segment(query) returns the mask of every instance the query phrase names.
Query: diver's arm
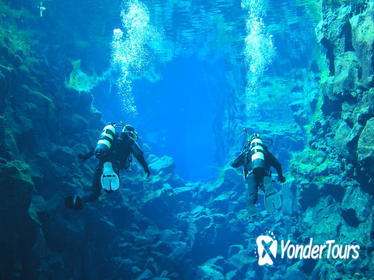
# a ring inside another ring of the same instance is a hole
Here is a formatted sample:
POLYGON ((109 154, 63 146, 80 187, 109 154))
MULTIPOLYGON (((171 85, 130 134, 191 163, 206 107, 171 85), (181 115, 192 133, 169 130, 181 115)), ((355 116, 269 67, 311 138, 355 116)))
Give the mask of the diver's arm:
POLYGON ((131 146, 131 151, 135 157, 141 165, 143 167, 144 171, 147 175, 148 178, 150 175, 150 171, 147 163, 145 160, 143 151, 140 148, 138 144, 134 141, 132 141, 131 146))
POLYGON ((94 155, 94 153, 95 149, 93 148, 92 148, 89 150, 90 151, 84 154, 78 154, 78 158, 82 161, 84 161, 88 159, 94 155))
POLYGON ((278 180, 283 183, 284 182, 286 181, 286 178, 283 176, 282 167, 280 163, 273 154, 266 150, 267 155, 269 162, 270 165, 276 169, 278 176, 278 180))
POLYGON ((244 150, 231 164, 231 165, 233 168, 237 168, 241 166, 242 165, 243 165, 246 154, 246 153, 244 150))

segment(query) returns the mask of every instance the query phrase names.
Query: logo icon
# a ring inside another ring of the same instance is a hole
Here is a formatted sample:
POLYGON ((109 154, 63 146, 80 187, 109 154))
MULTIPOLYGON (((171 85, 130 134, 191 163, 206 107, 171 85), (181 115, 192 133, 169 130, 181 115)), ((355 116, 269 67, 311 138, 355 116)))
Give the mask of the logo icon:
POLYGON ((277 243, 278 243, 273 234, 273 233, 269 232, 270 235, 262 235, 258 236, 256 240, 258 255, 258 263, 261 267, 262 266, 266 264, 273 265, 276 257, 277 251, 277 243))
POLYGON ((315 244, 313 238, 309 238, 309 243, 305 244, 300 244, 292 243, 291 240, 276 239, 274 233, 270 231, 266 231, 263 235, 256 237, 257 252, 255 248, 255 254, 258 258, 258 266, 273 265, 277 256, 278 244, 279 242, 279 253, 278 258, 283 259, 298 259, 302 260, 307 259, 324 259, 322 258, 331 259, 340 259, 344 260, 351 259, 358 259, 360 255, 360 245, 356 244, 340 244, 333 240, 328 240, 321 244, 315 244))

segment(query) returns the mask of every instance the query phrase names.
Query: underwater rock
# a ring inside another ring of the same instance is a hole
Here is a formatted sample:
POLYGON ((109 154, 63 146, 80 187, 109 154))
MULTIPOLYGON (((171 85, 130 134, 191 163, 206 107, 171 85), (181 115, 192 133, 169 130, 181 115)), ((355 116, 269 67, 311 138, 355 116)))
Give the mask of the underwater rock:
POLYGON ((359 137, 357 149, 357 153, 358 159, 361 162, 365 162, 367 167, 368 167, 373 164, 374 158, 373 140, 374 138, 374 118, 370 118, 366 123, 366 124, 359 137))
POLYGON ((372 86, 374 81, 373 78, 374 71, 373 66, 373 55, 374 29, 374 25, 373 21, 374 13, 374 7, 369 4, 367 9, 364 13, 354 16, 350 19, 350 23, 352 27, 352 43, 356 53, 361 63, 362 69, 362 74, 361 80, 365 86, 372 86))
POLYGON ((318 185, 314 184, 305 184, 300 188, 298 200, 303 210, 307 209, 308 207, 312 207, 316 206, 320 198, 320 194, 318 185))
POLYGON ((337 149, 341 154, 347 158, 351 158, 352 160, 355 155, 355 145, 357 142, 359 134, 362 128, 361 125, 355 125, 352 129, 345 121, 341 121, 337 123, 336 133, 334 139, 336 151, 337 149))
MULTIPOLYGON (((372 244, 370 235, 372 224, 371 220, 373 199, 370 190, 371 179, 373 172, 372 167, 372 149, 368 149, 368 138, 374 139, 371 132, 373 113, 373 96, 372 91, 369 87, 372 73, 371 63, 372 53, 371 49, 373 37, 366 32, 372 33, 373 21, 366 18, 373 13, 370 8, 362 6, 358 10, 352 2, 348 5, 340 6, 337 2, 323 1, 323 19, 317 28, 317 36, 322 44, 326 49, 326 58, 329 63, 330 76, 321 80, 321 88, 323 96, 320 108, 317 107, 310 132, 309 146, 304 152, 310 155, 295 156, 291 165, 297 186, 297 200, 303 210, 298 216, 299 221, 298 226, 305 229, 303 234, 313 236, 315 240, 325 240, 327 235, 343 244, 355 243, 362 244, 372 244)), ((366 256, 364 261, 351 260, 342 264, 337 261, 311 263, 304 262, 297 267, 294 278, 306 279, 310 277, 317 279, 321 278, 332 279, 338 278, 344 275, 354 275, 358 278, 370 278, 366 265, 366 256), (331 274, 330 266, 334 264, 338 271, 331 274), (359 270, 366 272, 359 276, 359 270), (304 273, 300 277, 298 269, 304 273), (356 265, 354 269, 352 263, 356 265)), ((356 5, 360 5, 365 1, 358 1, 356 5)))
POLYGON ((358 219, 364 221, 370 214, 371 208, 372 202, 373 204, 373 199, 369 194, 363 193, 357 185, 353 185, 355 186, 349 187, 346 189, 346 193, 342 202, 341 207, 346 210, 351 209, 355 211, 358 218, 358 219))
POLYGON ((164 183, 161 188, 154 191, 149 192, 143 199, 142 204, 139 208, 140 212, 147 217, 157 222, 160 226, 167 227, 168 223, 170 223, 175 220, 175 214, 178 210, 178 202, 174 194, 174 191, 170 185, 164 183), (162 217, 162 219, 159 218, 162 217))
POLYGON ((210 265, 202 265, 204 266, 199 266, 197 274, 197 279, 206 280, 213 280, 211 279, 218 280, 224 280, 225 278, 223 274, 217 268, 210 265))
POLYGON ((341 214, 343 218, 349 226, 356 228, 358 227, 361 222, 357 217, 355 210, 354 210, 350 208, 346 210, 344 209, 343 208, 341 214))
POLYGON ((63 165, 68 165, 72 163, 76 159, 76 155, 75 153, 70 147, 66 146, 54 146, 54 147, 50 155, 50 159, 54 162, 63 165))
POLYGON ((287 182, 284 186, 283 185, 281 190, 282 196, 282 212, 286 215, 292 215, 296 213, 297 213, 298 207, 297 209, 296 196, 296 190, 297 188, 296 183, 294 180, 290 182, 287 182))
MULTIPOLYGON (((345 52, 335 57, 335 73, 334 78, 332 83, 333 87, 333 95, 341 94, 343 95, 348 94, 353 91, 358 87, 359 76, 362 70, 358 60, 356 56, 355 52, 345 52)), ((333 101, 334 97, 330 96, 333 101)))
MULTIPOLYGON (((294 179, 285 188, 285 213, 293 217, 264 215, 253 223, 248 223, 245 209, 246 195, 246 184, 238 170, 223 167, 219 179, 213 183, 186 182, 175 174, 175 164, 172 158, 149 156, 152 177, 146 183, 139 179, 143 175, 135 166, 131 176, 123 176, 121 192, 105 195, 78 213, 63 208, 63 196, 90 190, 94 164, 93 160, 83 164, 76 162, 76 155, 95 143, 97 135, 103 124, 100 113, 92 105, 92 94, 67 89, 62 86, 71 69, 69 61, 83 56, 82 65, 89 64, 91 69, 101 68, 96 61, 99 57, 93 49, 103 48, 110 53, 109 44, 96 42, 106 42, 100 34, 115 22, 99 22, 79 30, 85 38, 69 27, 67 31, 59 8, 65 6, 72 11, 73 24, 84 14, 92 16, 91 9, 97 6, 104 11, 109 11, 109 1, 96 5, 91 1, 83 1, 84 12, 74 1, 62 2, 54 1, 50 8, 50 18, 38 19, 32 26, 43 29, 30 44, 39 54, 10 49, 14 38, 5 34, 4 45, 0 47, 0 87, 2 95, 0 102, 0 135, 3 140, 0 150, 0 174, 2 190, 0 197, 1 250, 0 259, 0 278, 9 279, 196 279, 271 279, 307 279, 306 274, 315 279, 321 279, 331 274, 331 267, 358 279, 367 278, 373 267, 373 252, 365 251, 368 256, 348 265, 328 263, 324 266, 310 262, 299 262, 286 270, 286 264, 279 264, 277 273, 271 268, 258 272, 257 259, 250 255, 255 237, 266 228, 296 240, 301 236, 315 236, 321 240, 327 237, 362 243, 372 246, 372 196, 361 191, 360 184, 350 177, 360 169, 373 177, 373 102, 369 97, 372 74, 372 9, 357 15, 353 5, 340 5, 339 1, 323 1, 324 15, 318 31, 319 40, 327 49, 331 75, 322 86, 324 97, 320 101, 324 112, 314 117, 310 138, 313 148, 308 147, 292 164, 294 179)), ((265 132, 276 144, 274 149, 284 162, 291 156, 289 148, 302 149, 305 143, 303 135, 296 126, 259 123, 249 126, 265 132)), ((300 127, 308 125, 309 103, 295 102, 291 108, 300 127)), ((16 17, 20 25, 34 17, 24 8, 35 9, 32 3, 21 1, 6 1, 23 12, 16 17)), ((292 94, 302 94, 303 77, 297 77, 292 94)), ((92 78, 81 73, 85 90, 91 90, 92 78)), ((266 109, 263 113, 276 118, 282 113, 266 109)), ((332 274, 331 279, 337 279, 342 275, 332 274)), ((111 13, 104 17, 117 20, 111 13)), ((234 124, 224 124, 232 129, 239 121, 234 124)), ((230 144, 239 142, 236 135, 230 144)), ((283 103, 270 105, 288 107, 283 103)))
POLYGON ((0 183, 2 187, 3 185, 2 191, 0 194, 2 196, 1 201, 2 201, 1 206, 2 213, 12 213, 12 211, 14 216, 18 213, 25 213, 30 205, 34 186, 33 182, 31 178, 28 174, 29 168, 31 167, 24 162, 20 161, 12 161, 5 164, 0 165, 0 183))
POLYGON ((343 53, 346 51, 352 51, 351 40, 352 42, 351 33, 351 28, 349 20, 351 13, 351 6, 344 6, 337 9, 327 9, 325 8, 323 20, 320 22, 316 28, 316 33, 317 39, 326 49, 326 54, 329 64, 330 73, 334 74, 335 68, 335 58, 337 54, 343 53))
POLYGON ((205 184, 200 188, 199 193, 199 197, 211 198, 207 200, 212 200, 223 201, 228 200, 233 191, 238 191, 243 189, 242 181, 244 183, 240 174, 236 169, 230 167, 228 168, 224 168, 222 173, 216 182, 212 183, 205 184))
POLYGON ((302 127, 308 123, 309 119, 309 113, 306 109, 305 111, 305 102, 303 101, 296 101, 292 103, 291 102, 290 107, 293 112, 293 116, 296 122, 297 123, 298 123, 300 127, 302 127))
POLYGON ((162 175, 167 174, 173 173, 175 169, 175 165, 174 161, 171 157, 167 156, 163 156, 159 158, 157 157, 150 157, 149 160, 150 160, 149 167, 153 170, 151 171, 162 176, 162 175))
POLYGON ((153 276, 154 276, 152 272, 148 269, 146 269, 146 270, 142 272, 139 276, 134 279, 137 280, 143 280, 154 279, 153 276))
POLYGON ((29 174, 30 166, 24 162, 15 160, 5 163, 1 161, 0 168, 0 183, 1 187, 0 198, 1 202, 0 207, 0 229, 1 227, 0 242, 2 247, 0 259, 2 260, 0 266, 1 274, 10 278, 23 273, 35 274, 32 271, 33 264, 39 264, 31 258, 32 252, 32 248, 38 237, 38 225, 28 210, 30 206, 34 189, 34 184, 29 174), (27 258, 21 258, 18 256, 24 256, 27 258))
POLYGON ((301 271, 299 269, 297 266, 299 265, 297 264, 294 265, 288 268, 286 273, 284 277, 286 279, 302 280, 306 280, 308 279, 306 275, 301 271))
POLYGON ((228 263, 229 263, 238 270, 244 270, 249 266, 247 265, 252 265, 257 263, 257 259, 250 257, 248 253, 244 250, 240 252, 239 253, 232 256, 228 259, 228 263))

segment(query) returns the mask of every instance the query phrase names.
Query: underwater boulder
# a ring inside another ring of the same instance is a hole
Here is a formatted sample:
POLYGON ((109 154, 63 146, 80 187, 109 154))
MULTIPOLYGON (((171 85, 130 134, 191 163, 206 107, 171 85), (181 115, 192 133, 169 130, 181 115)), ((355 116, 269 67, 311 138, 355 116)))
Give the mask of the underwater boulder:
POLYGON ((190 249, 187 243, 182 241, 177 241, 170 243, 170 245, 172 249, 168 256, 167 257, 172 260, 175 261, 183 261, 183 258, 189 253, 190 249))
POLYGON ((316 30, 316 36, 318 41, 325 47, 327 59, 329 60, 329 65, 330 71, 333 75, 334 72, 335 56, 346 51, 352 51, 351 42, 351 27, 349 21, 352 11, 351 7, 348 5, 338 8, 325 10, 323 20, 317 25, 316 30))
POLYGON ((24 162, 20 161, 12 161, 5 164, 0 165, 0 183, 2 190, 0 193, 0 201, 2 201, 0 207, 1 213, 14 213, 11 215, 17 215, 17 213, 25 213, 29 207, 32 198, 32 194, 34 189, 34 185, 32 180, 28 173, 30 166, 24 162))
POLYGON ((201 265, 203 266, 199 266, 197 272, 197 278, 195 279, 206 280, 224 280, 225 278, 221 271, 215 266, 211 265, 201 265))
POLYGON ((2 244, 0 253, 1 265, 0 263, 1 275, 6 279, 13 279, 6 273, 11 271, 15 274, 17 270, 20 275, 31 269, 32 265, 38 261, 33 261, 32 248, 38 238, 39 226, 35 220, 30 216, 29 209, 31 203, 34 190, 34 184, 31 178, 28 174, 29 167, 25 162, 19 161, 11 161, 6 163, 2 162, 0 165, 0 184, 1 188, 0 197, 0 227, 1 231, 0 236, 0 244, 2 244))
POLYGON ((217 211, 226 213, 229 212, 229 209, 232 201, 236 201, 236 197, 237 193, 233 191, 227 191, 221 194, 216 197, 209 203, 210 207, 216 209, 217 211))
POLYGON ((222 206, 228 207, 228 203, 231 201, 236 201, 238 195, 242 194, 243 190, 245 190, 244 182, 239 172, 233 168, 224 168, 222 175, 213 183, 206 183, 201 186, 198 191, 199 191, 198 195, 199 199, 209 201, 218 209, 222 206))
POLYGON ((368 5, 368 7, 364 13, 355 16, 350 19, 350 23, 352 27, 352 43, 356 53, 360 61, 362 68, 362 76, 361 81, 366 85, 371 85, 374 81, 373 59, 374 29, 373 16, 374 18, 374 8, 372 5, 368 5))
POLYGON ((166 184, 163 184, 163 187, 154 191, 150 192, 145 196, 139 209, 142 214, 151 219, 161 226, 167 227, 175 218, 175 214, 178 210, 178 202, 174 196, 174 192, 170 185, 166 184))
MULTIPOLYGON (((355 52, 345 52, 335 57, 335 75, 333 81, 333 90, 332 94, 337 95, 343 94, 344 95, 348 95, 357 88, 360 74, 362 70, 358 60, 355 52)), ((330 95, 330 99, 334 100, 336 97, 330 95)))
POLYGON ((56 163, 58 164, 65 165, 69 165, 76 160, 76 156, 74 152, 70 147, 66 146, 59 146, 55 145, 53 148, 53 150, 50 155, 51 160, 56 163))
POLYGON ((351 208, 347 209, 343 209, 341 210, 341 214, 344 220, 348 225, 352 227, 357 228, 362 221, 359 220, 357 216, 357 214, 355 210, 351 208))
POLYGON ((372 164, 373 164, 374 159, 373 138, 374 140, 374 118, 370 118, 366 123, 366 124, 359 137, 357 149, 357 152, 358 160, 363 163, 364 162, 366 163, 368 167, 372 164))
POLYGON ((282 213, 288 215, 292 215, 296 213, 297 213, 296 193, 297 185, 296 187, 296 182, 297 181, 293 180, 289 182, 287 182, 284 186, 283 185, 281 190, 282 198, 282 213))
POLYGON ((47 93, 36 90, 29 85, 24 84, 20 86, 19 92, 16 96, 12 98, 12 101, 16 103, 15 106, 15 110, 23 114, 19 114, 30 119, 33 123, 32 129, 40 134, 49 135, 45 133, 46 127, 52 129, 53 125, 52 125, 56 119, 56 105, 52 98, 47 93))
POLYGON ((366 221, 370 215, 371 207, 371 206, 373 202, 373 197, 372 197, 368 194, 361 191, 358 185, 354 185, 352 186, 347 188, 341 206, 343 210, 348 211, 346 214, 349 214, 349 209, 351 209, 355 211, 354 215, 357 216, 358 219, 362 221, 366 221))
POLYGON ((257 259, 249 256, 248 252, 245 250, 242 251, 230 257, 228 260, 229 263, 238 270, 246 269, 245 268, 249 265, 253 265, 257 263, 257 259))
POLYGON ((284 274, 284 279, 301 280, 307 280, 308 278, 303 272, 299 270, 298 265, 299 267, 299 263, 296 263, 288 268, 285 275, 284 274))
POLYGON ((304 127, 304 125, 308 124, 309 120, 309 116, 307 116, 311 113, 305 110, 305 102, 304 100, 300 101, 291 102, 290 107, 293 112, 293 117, 296 123, 302 128, 304 127))
POLYGON ((336 132, 334 138, 334 147, 338 153, 342 154, 344 157, 349 158, 353 160, 355 156, 355 144, 358 139, 359 134, 361 129, 362 129, 360 124, 356 125, 352 127, 351 127, 344 121, 339 121, 336 126, 336 132))
POLYGON ((321 195, 319 189, 319 185, 318 185, 314 183, 310 183, 310 184, 306 183, 301 186, 299 186, 298 195, 298 201, 303 211, 310 207, 315 207, 318 203, 321 197, 321 195))
POLYGON ((173 189, 174 194, 176 198, 179 202, 187 202, 191 201, 194 196, 194 192, 196 185, 195 185, 191 183, 187 183, 187 185, 182 187, 178 187, 173 189))
MULTIPOLYGON (((218 255, 207 260, 204 264, 205 266, 209 266, 218 270, 223 274, 225 275, 225 279, 228 279, 228 277, 233 277, 234 275, 239 276, 239 272, 237 268, 230 263, 228 261, 224 256, 218 255)), ((241 273, 243 275, 245 271, 242 270, 241 273)))
POLYGON ((213 222, 213 220, 211 216, 209 215, 200 215, 194 219, 194 222, 196 226, 198 232, 203 232, 209 229, 213 222))
POLYGON ((139 275, 134 279, 136 280, 145 280, 154 279, 154 276, 152 272, 148 269, 145 270, 139 275))
POLYGON ((72 251, 73 252, 78 248, 80 248, 85 242, 85 236, 82 221, 75 221, 61 217, 57 217, 47 213, 46 213, 42 215, 41 214, 42 228, 45 236, 47 247, 56 252, 72 251))
POLYGON ((152 173, 163 175, 163 174, 167 174, 174 173, 175 168, 175 164, 173 158, 166 156, 158 157, 154 156, 149 158, 150 161, 149 166, 152 171, 152 173))

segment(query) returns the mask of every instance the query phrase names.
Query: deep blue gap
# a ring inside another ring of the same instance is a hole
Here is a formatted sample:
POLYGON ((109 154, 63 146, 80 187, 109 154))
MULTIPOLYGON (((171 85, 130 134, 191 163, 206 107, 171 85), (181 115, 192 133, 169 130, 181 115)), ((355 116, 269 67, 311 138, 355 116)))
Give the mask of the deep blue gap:
POLYGON ((159 65, 161 80, 151 82, 145 79, 135 80, 133 86, 133 92, 137 106, 138 116, 132 117, 123 112, 115 83, 115 78, 100 85, 94 91, 95 105, 103 114, 104 120, 117 122, 121 120, 133 124, 142 138, 142 142, 150 146, 151 152, 158 156, 167 155, 172 157, 175 161, 177 174, 187 180, 200 180, 207 181, 216 179, 219 167, 225 163, 217 160, 217 151, 216 147, 218 132, 222 127, 220 123, 223 114, 222 107, 223 98, 227 87, 225 80, 225 64, 223 59, 217 59, 206 61, 202 61, 196 56, 176 58, 171 62, 163 66, 159 65))
POLYGON ((160 80, 155 83, 141 80, 134 88, 139 117, 135 123, 143 136, 144 142, 150 145, 152 152, 158 155, 168 155, 175 159, 177 173, 187 180, 214 180, 217 174, 217 167, 223 164, 216 161, 216 135, 215 131, 216 119, 224 112, 219 112, 219 105, 224 93, 224 61, 201 61, 195 56, 177 58, 163 67, 160 80))

